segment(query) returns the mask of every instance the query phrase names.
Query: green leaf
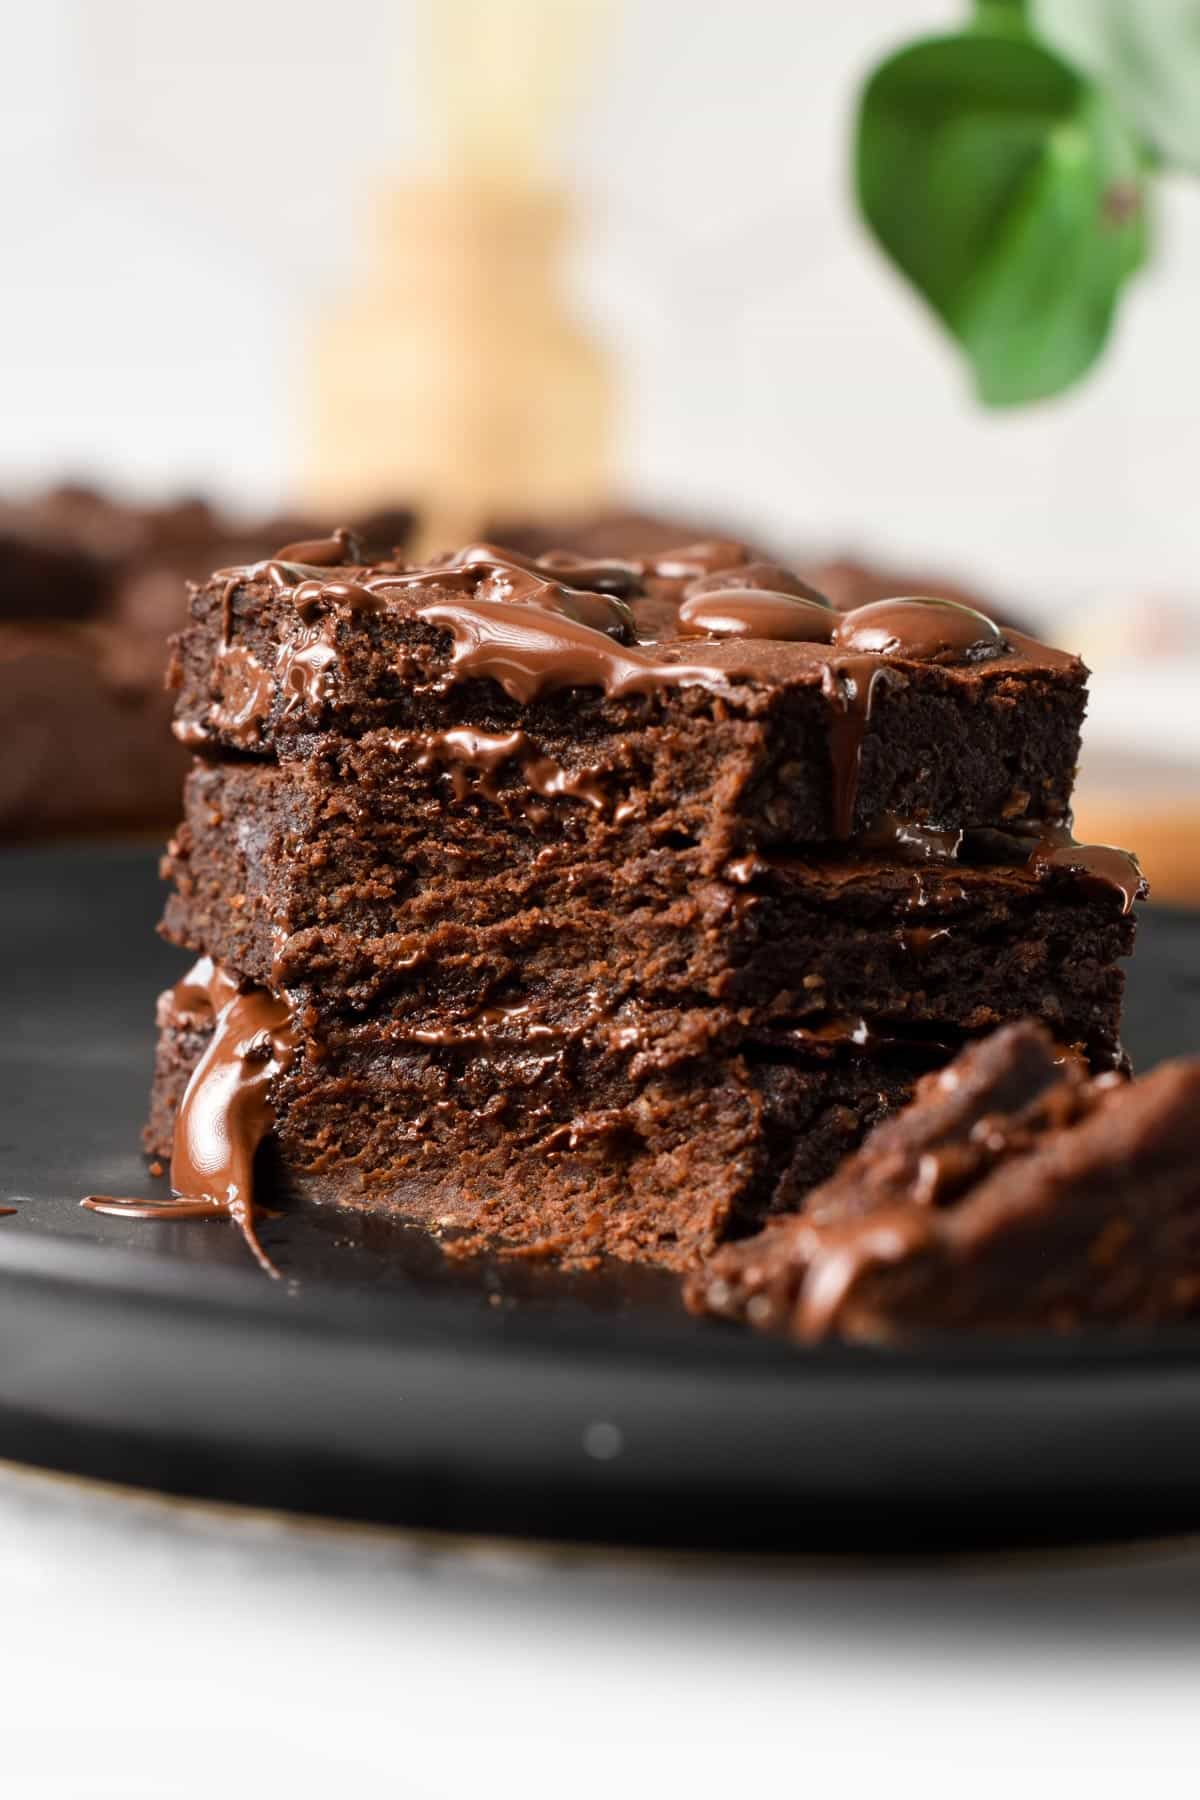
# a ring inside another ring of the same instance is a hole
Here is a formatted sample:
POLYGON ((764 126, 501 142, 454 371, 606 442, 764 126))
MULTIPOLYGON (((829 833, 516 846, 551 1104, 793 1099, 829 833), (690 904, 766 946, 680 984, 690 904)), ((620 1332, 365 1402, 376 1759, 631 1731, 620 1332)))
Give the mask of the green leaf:
POLYGON ((1122 285, 1145 258, 1146 239, 1143 167, 1139 144, 1106 94, 1056 54, 1025 35, 978 30, 922 41, 899 52, 873 73, 862 95, 857 123, 856 176, 860 207, 882 247, 943 320, 970 359, 978 394, 987 405, 1015 404, 1059 394, 1089 369, 1106 342, 1122 285))
POLYGON ((1088 74, 1102 81, 1162 162, 1200 173, 1200 0, 1035 0, 1034 10, 1038 32, 1088 74))

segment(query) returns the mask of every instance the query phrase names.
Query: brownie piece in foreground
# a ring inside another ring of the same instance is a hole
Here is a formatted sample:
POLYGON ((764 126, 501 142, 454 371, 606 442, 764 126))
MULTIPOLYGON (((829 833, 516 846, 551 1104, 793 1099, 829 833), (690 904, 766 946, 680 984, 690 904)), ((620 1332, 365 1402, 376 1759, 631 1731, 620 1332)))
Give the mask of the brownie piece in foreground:
POLYGON ((1114 1073, 1091 1078, 1076 1059, 1062 1057, 1044 1030, 1027 1022, 1004 1028, 919 1084, 911 1107, 875 1129, 828 1183, 812 1191, 797 1216, 775 1221, 750 1240, 723 1248, 686 1287, 691 1309, 746 1321, 758 1328, 810 1340, 832 1335, 876 1342, 930 1329, 1070 1329, 1091 1321, 1152 1323, 1181 1318, 1200 1308, 1200 1058, 1173 1062, 1130 1084, 1114 1073))

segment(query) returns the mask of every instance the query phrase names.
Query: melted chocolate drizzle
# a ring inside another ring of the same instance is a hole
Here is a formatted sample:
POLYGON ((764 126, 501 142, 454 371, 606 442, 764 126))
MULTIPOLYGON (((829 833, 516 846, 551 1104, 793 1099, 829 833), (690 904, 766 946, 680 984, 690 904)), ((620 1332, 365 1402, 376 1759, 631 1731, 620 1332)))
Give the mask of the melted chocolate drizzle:
POLYGON ((501 799, 495 778, 505 767, 515 764, 528 791, 545 800, 563 796, 578 799, 599 813, 607 810, 611 799, 598 769, 567 770, 543 753, 523 729, 501 734, 461 727, 429 734, 389 734, 389 740, 396 749, 413 755, 418 768, 443 766, 451 773, 456 801, 462 802, 474 790, 493 803, 501 799))
POLYGON ((453 679, 477 677, 494 679, 519 704, 527 705, 544 694, 578 687, 599 687, 612 699, 656 690, 665 684, 693 684, 724 691, 729 683, 719 669, 677 660, 668 652, 656 657, 637 644, 620 642, 566 612, 507 600, 480 599, 477 594, 468 600, 445 599, 417 608, 419 618, 449 630, 453 638, 452 669, 453 679))
POLYGON ((858 1219, 823 1228, 813 1226, 812 1261, 804 1281, 796 1309, 795 1326, 798 1336, 814 1341, 830 1335, 850 1292, 866 1268, 902 1261, 933 1245, 937 1235, 932 1213, 921 1207, 900 1203, 858 1219))
POLYGON ((316 711, 330 699, 335 684, 339 661, 330 621, 326 619, 304 628, 298 638, 281 645, 276 665, 276 676, 281 696, 281 710, 285 715, 301 707, 316 711))
POLYGON ((860 777, 863 745, 878 686, 890 678, 888 667, 869 654, 839 658, 825 666, 821 687, 828 706, 832 790, 831 803, 833 836, 841 842, 852 836, 860 777))
POLYGON ((1150 889, 1134 853, 1114 846, 1077 843, 1066 826, 1047 826, 1042 828, 1032 851, 1030 862, 1035 871, 1066 869, 1079 875, 1092 886, 1116 891, 1121 895, 1123 912, 1128 915, 1136 902, 1145 898, 1150 889))
POLYGON ((275 1122, 270 1091, 295 1054, 296 1034, 286 1001, 262 988, 242 992, 232 978, 207 958, 202 958, 164 999, 182 1021, 213 1019, 213 1036, 187 1084, 176 1118, 170 1175, 173 1199, 161 1202, 93 1195, 81 1203, 92 1211, 141 1219, 170 1220, 216 1217, 232 1219, 261 1267, 274 1278, 279 1274, 259 1244, 255 1224, 253 1170, 255 1152, 275 1122))
POLYGON ((269 714, 273 684, 270 672, 263 668, 251 651, 236 643, 222 645, 218 655, 222 666, 221 701, 211 715, 210 727, 222 732, 241 748, 252 748, 258 743, 258 723, 269 714))

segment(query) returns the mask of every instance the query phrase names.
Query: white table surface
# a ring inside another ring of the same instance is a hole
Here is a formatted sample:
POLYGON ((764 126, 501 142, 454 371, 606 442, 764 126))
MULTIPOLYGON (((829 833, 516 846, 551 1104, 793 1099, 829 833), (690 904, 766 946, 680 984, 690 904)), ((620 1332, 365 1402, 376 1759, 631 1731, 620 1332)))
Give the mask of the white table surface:
POLYGON ((16 1800, 276 1796, 552 1796, 962 1795, 1193 1794, 1200 1781, 1200 1547, 921 1566, 777 1565, 541 1554, 498 1546, 431 1546, 386 1533, 346 1532, 126 1495, 0 1468, 0 1791, 16 1800))

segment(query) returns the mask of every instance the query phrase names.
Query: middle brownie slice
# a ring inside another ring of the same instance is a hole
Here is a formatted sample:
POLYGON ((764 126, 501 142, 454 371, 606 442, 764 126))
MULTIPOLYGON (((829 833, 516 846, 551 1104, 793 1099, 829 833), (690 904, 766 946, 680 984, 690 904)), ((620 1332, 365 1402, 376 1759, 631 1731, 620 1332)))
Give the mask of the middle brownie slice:
POLYGON ((175 882, 163 929, 173 941, 286 993, 316 1027, 370 1021, 394 1044, 481 1035, 487 1017, 607 1039, 655 1009, 720 1010, 722 1037, 805 1046, 821 1031, 852 1041, 879 1029, 956 1037, 1032 1014, 1099 1068, 1116 1061, 1123 977, 1117 963, 1132 949, 1134 923, 1121 891, 1065 866, 1037 864, 1028 842, 993 832, 939 835, 914 859, 862 846, 808 847, 803 853, 741 858, 710 874, 696 846, 671 844, 607 857, 571 838, 517 838, 493 810, 444 799, 435 812, 413 809, 402 781, 381 779, 365 795, 339 751, 283 763, 197 764, 186 786, 185 820, 168 853, 166 869, 175 882))

